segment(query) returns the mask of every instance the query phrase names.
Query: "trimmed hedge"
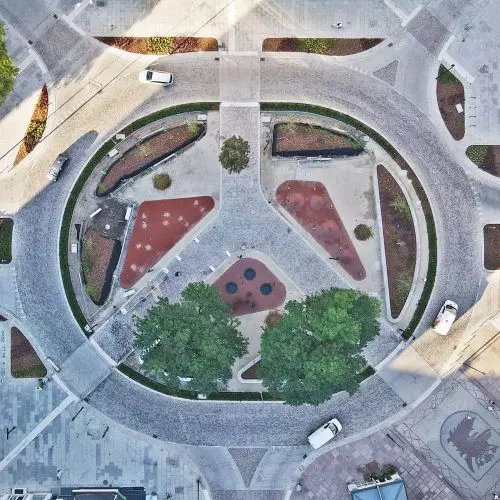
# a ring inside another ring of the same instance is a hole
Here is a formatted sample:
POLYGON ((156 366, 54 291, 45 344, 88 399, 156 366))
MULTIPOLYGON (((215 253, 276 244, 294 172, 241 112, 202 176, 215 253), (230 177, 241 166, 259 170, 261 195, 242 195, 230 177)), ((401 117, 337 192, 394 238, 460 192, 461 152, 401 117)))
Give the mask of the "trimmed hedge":
POLYGON ((331 109, 319 106, 297 103, 275 103, 267 102, 261 104, 261 111, 292 111, 313 113, 339 120, 362 131, 380 145, 408 175, 407 176, 412 183, 416 193, 420 200, 427 226, 429 261, 425 285, 413 316, 408 326, 402 333, 402 337, 406 340, 412 336, 426 309, 435 281, 437 261, 437 239, 434 219, 429 200, 418 178, 411 168, 390 142, 377 132, 365 124, 350 116, 331 109))
MULTIPOLYGON (((197 399, 197 392, 182 389, 171 389, 166 386, 147 377, 126 365, 122 364, 117 367, 120 372, 144 386, 166 395, 195 400, 197 399)), ((278 398, 274 397, 268 393, 222 391, 213 393, 207 396, 207 400, 214 400, 247 401, 282 401, 278 398)))
MULTIPOLYGON (((63 285, 67 299, 75 319, 83 330, 87 321, 79 305, 72 285, 69 267, 68 253, 69 249, 69 231, 74 210, 79 196, 85 184, 92 173, 104 156, 115 146, 115 142, 109 138, 98 150, 89 161, 81 173, 74 185, 70 193, 63 215, 61 226, 61 233, 59 243, 59 256, 63 285)), ((127 126, 117 133, 128 135, 137 130, 150 123, 172 115, 196 111, 204 111, 215 110, 219 108, 219 103, 192 103, 188 104, 167 108, 140 118, 127 126)))

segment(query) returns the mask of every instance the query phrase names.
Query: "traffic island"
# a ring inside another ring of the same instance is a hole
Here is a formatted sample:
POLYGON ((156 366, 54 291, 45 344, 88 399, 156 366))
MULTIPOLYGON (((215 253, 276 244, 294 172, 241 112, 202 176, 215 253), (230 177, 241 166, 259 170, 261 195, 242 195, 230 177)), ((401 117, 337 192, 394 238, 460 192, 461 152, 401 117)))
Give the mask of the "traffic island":
POLYGON ((492 271, 500 269, 500 224, 488 224, 483 227, 484 245, 484 266, 487 270, 492 271))
POLYGON ((467 157, 481 169, 488 173, 497 177, 500 177, 500 145, 472 145, 467 148, 466 153, 467 157))
POLYGON ((46 377, 47 371, 31 344, 19 329, 15 327, 11 327, 11 373, 14 378, 35 378, 46 377))
MULTIPOLYGON (((263 43, 262 50, 265 52, 302 52, 333 56, 344 56, 359 53, 370 49, 381 43, 385 39, 381 38, 266 38, 263 43)), ((339 28, 343 28, 340 24, 339 28)))
POLYGON ((460 80, 447 68, 441 64, 437 78, 437 86, 436 90, 439 109, 443 120, 449 132, 456 141, 460 140, 464 137, 465 131, 465 115, 464 111, 465 107, 464 87, 460 80))

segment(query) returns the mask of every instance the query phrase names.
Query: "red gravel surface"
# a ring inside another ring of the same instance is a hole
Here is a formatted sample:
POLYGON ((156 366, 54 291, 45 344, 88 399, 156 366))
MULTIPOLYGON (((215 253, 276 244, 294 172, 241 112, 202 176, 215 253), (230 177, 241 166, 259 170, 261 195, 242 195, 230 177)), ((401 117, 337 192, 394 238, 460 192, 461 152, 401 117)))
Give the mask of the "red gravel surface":
POLYGON ((134 147, 127 152, 116 162, 112 165, 102 179, 98 187, 97 194, 102 195, 107 194, 117 187, 121 180, 131 177, 140 172, 148 166, 164 158, 193 140, 193 135, 198 135, 202 132, 202 126, 198 125, 198 131, 194 134, 189 131, 187 125, 183 125, 158 134, 134 147))
POLYGON ((191 229, 214 208, 215 203, 211 196, 195 197, 153 201, 148 201, 141 204, 138 211, 119 282, 124 289, 131 288, 142 277, 191 229))
POLYGON ((342 267, 352 278, 358 281, 363 280, 366 276, 366 272, 353 244, 331 199, 325 186, 319 182, 301 181, 293 180, 284 182, 277 188, 276 195, 278 203, 288 211, 298 222, 342 267))
POLYGON ((248 258, 244 258, 239 260, 235 263, 216 280, 213 286, 219 291, 225 302, 231 306, 233 315, 238 316, 273 309, 279 307, 284 301, 286 297, 286 289, 284 285, 269 269, 266 265, 256 259, 248 258), (267 295, 261 293, 261 286, 271 285, 267 289, 272 291, 267 295), (249 272, 249 276, 255 275, 252 279, 246 279, 246 270, 252 269, 254 273, 249 272), (236 288, 233 294, 229 292, 230 284, 234 284, 236 288))

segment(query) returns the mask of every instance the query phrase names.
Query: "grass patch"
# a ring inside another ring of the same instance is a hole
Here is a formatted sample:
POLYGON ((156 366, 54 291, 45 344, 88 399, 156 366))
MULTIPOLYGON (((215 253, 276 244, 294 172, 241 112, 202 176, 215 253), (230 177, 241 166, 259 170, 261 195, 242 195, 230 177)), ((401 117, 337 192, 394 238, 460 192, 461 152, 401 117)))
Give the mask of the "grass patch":
POLYGON ((456 84, 461 85, 460 81, 449 69, 442 65, 441 64, 438 71, 438 75, 437 79, 440 83, 449 84, 456 84))
POLYGON ((366 368, 357 375, 357 382, 360 383, 364 380, 376 373, 375 369, 370 365, 369 364, 366 368))
POLYGON ((426 220, 428 240, 429 260, 425 285, 413 316, 408 326, 401 335, 405 340, 410 338, 418 325, 426 309, 435 281, 437 261, 437 238, 433 214, 428 198, 418 178, 411 168, 389 141, 365 124, 350 116, 331 109, 319 106, 296 103, 261 103, 261 111, 293 111, 314 113, 336 119, 354 127, 369 136, 385 150, 407 174, 421 202, 422 209, 426 220))
MULTIPOLYGON (((61 224, 61 234, 59 242, 59 257, 62 279, 67 299, 75 319, 83 330, 87 323, 86 319, 80 307, 73 289, 69 268, 69 234, 72 216, 79 196, 85 184, 92 173, 99 163, 104 157, 115 145, 114 141, 111 139, 104 143, 92 157, 87 164, 78 178, 71 191, 64 212, 61 224)), ((118 132, 127 135, 154 121, 170 116, 182 113, 197 111, 204 111, 215 110, 219 108, 219 103, 192 103, 188 104, 167 108, 143 117, 135 121, 118 132)))
MULTIPOLYGON (((126 365, 122 364, 117 367, 120 372, 144 386, 166 395, 195 400, 197 399, 197 393, 192 391, 180 389, 172 389, 147 377, 126 365)), ((208 395, 206 399, 211 400, 250 401, 279 401, 281 400, 267 393, 243 392, 238 392, 222 391, 208 395)))
POLYGON ((9 264, 12 260, 12 240, 13 224, 13 220, 9 218, 0 218, 0 264, 9 264))

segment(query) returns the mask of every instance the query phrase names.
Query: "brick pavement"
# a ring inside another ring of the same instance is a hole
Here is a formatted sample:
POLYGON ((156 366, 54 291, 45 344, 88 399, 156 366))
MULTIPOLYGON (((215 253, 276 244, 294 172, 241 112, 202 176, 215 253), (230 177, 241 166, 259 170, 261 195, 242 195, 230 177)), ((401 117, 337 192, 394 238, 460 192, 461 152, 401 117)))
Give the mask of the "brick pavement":
POLYGON ((336 448, 322 455, 311 464, 304 472, 301 478, 302 492, 293 492, 291 500, 300 500, 304 499, 313 500, 346 500, 350 498, 347 488, 347 483, 355 481, 363 481, 363 473, 388 465, 394 465, 405 483, 409 500, 457 500, 462 497, 457 496, 444 481, 439 478, 435 472, 422 462, 407 443, 392 430, 388 434, 384 431, 376 433, 362 440, 336 448))

